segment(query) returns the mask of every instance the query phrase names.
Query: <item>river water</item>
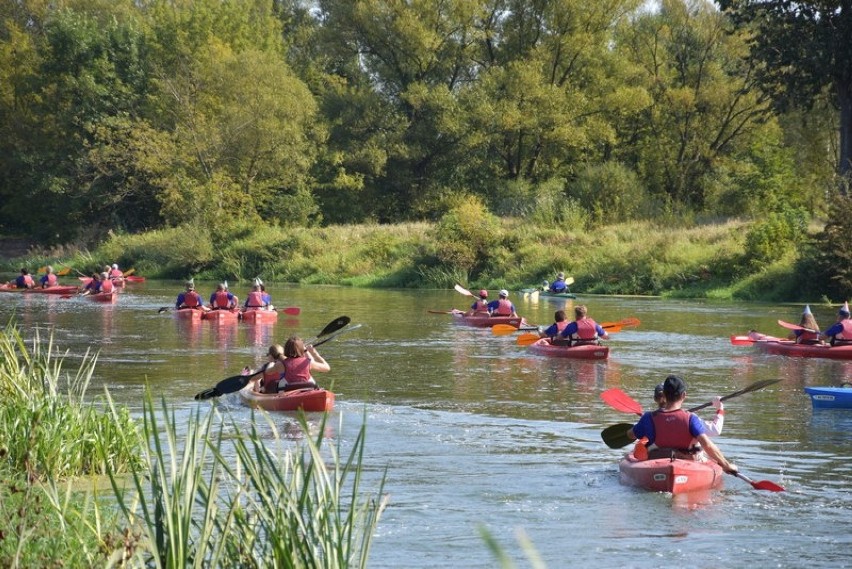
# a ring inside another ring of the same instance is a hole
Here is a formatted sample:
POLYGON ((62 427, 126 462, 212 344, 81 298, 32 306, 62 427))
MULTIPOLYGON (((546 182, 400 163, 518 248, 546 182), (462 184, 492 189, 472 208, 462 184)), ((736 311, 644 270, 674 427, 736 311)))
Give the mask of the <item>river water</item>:
MULTIPOLYGON (((532 566, 518 539, 529 539, 547 567, 781 567, 838 567, 852 565, 850 553, 852 410, 814 411, 802 387, 852 381, 852 362, 768 356, 730 343, 729 336, 753 330, 783 336, 778 319, 797 322, 802 306, 589 296, 580 298, 597 321, 615 321, 627 316, 640 318, 641 326, 611 335, 609 361, 582 363, 534 356, 515 344, 516 336, 455 325, 451 316, 427 311, 466 307, 471 300, 453 291, 366 290, 334 287, 269 287, 276 307, 300 306, 300 316, 284 316, 273 326, 186 324, 157 309, 171 304, 181 285, 175 281, 130 285, 114 305, 36 295, 4 294, 0 318, 14 318, 27 337, 37 330, 52 336, 71 370, 87 347, 100 352, 92 396, 106 384, 115 400, 139 411, 146 382, 186 417, 198 408, 191 396, 246 366, 261 363, 267 346, 295 333, 310 338, 338 315, 347 315, 364 326, 319 348, 333 369, 317 379, 338 395, 328 434, 345 445, 354 439, 363 420, 367 421, 366 489, 374 488, 386 468, 390 503, 381 520, 371 554, 370 568, 497 567, 498 563, 479 533, 488 530, 520 567, 532 566), (670 372, 684 377, 688 387, 687 405, 693 406, 763 379, 779 378, 781 383, 727 401, 725 431, 716 443, 753 480, 771 480, 787 487, 784 493, 759 492, 738 478, 728 477, 722 490, 684 500, 620 486, 617 465, 621 452, 604 446, 599 432, 609 424, 633 420, 600 401, 600 391, 618 386, 647 407, 653 405, 652 388, 670 372)), ((564 302, 526 300, 512 293, 519 312, 534 324, 549 324, 564 302)), ((252 413, 230 394, 215 403, 246 423, 252 413)), ((836 307, 811 307, 823 328, 833 321, 836 307)), ((287 431, 297 427, 293 415, 275 414, 276 425, 287 431)), ((201 293, 210 294, 214 283, 201 283, 201 293)))

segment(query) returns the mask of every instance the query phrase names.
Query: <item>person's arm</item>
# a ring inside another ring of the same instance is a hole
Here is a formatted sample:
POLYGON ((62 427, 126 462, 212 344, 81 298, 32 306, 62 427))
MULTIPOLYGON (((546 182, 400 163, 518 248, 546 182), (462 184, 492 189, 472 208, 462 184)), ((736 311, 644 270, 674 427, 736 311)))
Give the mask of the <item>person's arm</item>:
POLYGON ((609 339, 608 333, 598 324, 596 322, 596 332, 599 338, 605 339, 609 339))
POLYGON ((539 330, 539 336, 543 338, 548 337, 553 338, 558 334, 558 330, 556 324, 553 324, 543 331, 539 330))
POLYGON ((578 328, 576 321, 575 321, 568 324, 561 334, 562 338, 569 338, 571 335, 576 333, 578 328))
POLYGON ((836 323, 830 327, 818 336, 821 340, 825 340, 829 339, 835 335, 842 331, 842 324, 836 323))
POLYGON ((704 421, 707 434, 712 437, 719 436, 722 431, 724 423, 724 406, 719 396, 715 396, 712 403, 714 408, 716 409, 716 413, 713 419, 709 421, 704 421))
POLYGON ((736 466, 728 461, 719 449, 706 433, 704 433, 696 437, 709 458, 720 465, 724 471, 731 474, 735 474, 738 470, 736 466))
POLYGON ((311 344, 307 348, 307 352, 311 360, 311 365, 310 367, 311 371, 315 371, 326 372, 330 371, 330 366, 311 344))

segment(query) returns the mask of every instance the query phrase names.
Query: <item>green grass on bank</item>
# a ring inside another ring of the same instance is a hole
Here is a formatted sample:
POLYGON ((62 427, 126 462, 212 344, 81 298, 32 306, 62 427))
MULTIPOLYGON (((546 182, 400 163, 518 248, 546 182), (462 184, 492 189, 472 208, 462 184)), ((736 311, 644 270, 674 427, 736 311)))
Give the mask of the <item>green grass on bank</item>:
POLYGON ((115 235, 94 251, 60 250, 58 254, 39 254, 5 263, 10 278, 21 264, 36 269, 49 263, 87 274, 98 267, 115 262, 150 278, 221 280, 246 283, 258 275, 268 282, 398 288, 448 288, 457 282, 470 287, 519 289, 534 286, 562 271, 575 278, 574 291, 589 294, 663 295, 668 297, 790 301, 817 301, 796 276, 798 252, 792 244, 774 257, 755 262, 747 241, 753 222, 738 219, 704 223, 635 221, 576 232, 552 225, 539 225, 520 218, 491 218, 474 214, 439 223, 375 224, 286 229, 262 225, 240 225, 224 228, 186 227, 158 230, 136 235, 115 235))

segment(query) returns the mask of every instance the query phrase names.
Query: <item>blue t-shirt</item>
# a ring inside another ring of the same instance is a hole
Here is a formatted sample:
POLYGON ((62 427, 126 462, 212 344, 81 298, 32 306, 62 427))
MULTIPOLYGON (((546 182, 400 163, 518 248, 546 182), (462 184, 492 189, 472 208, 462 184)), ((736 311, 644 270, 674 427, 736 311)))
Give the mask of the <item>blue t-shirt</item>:
MULTIPOLYGON (((578 326, 576 321, 575 321, 568 324, 561 334, 564 338, 568 338, 573 334, 577 334, 578 326)), ((596 323, 595 326, 596 333, 600 338, 606 333, 600 325, 596 323)))
POLYGON ((555 323, 550 326, 543 332, 546 337, 554 337, 558 335, 559 331, 556 323, 555 323))
POLYGON ((567 287, 566 283, 564 279, 558 279, 549 286, 551 292, 557 293, 561 293, 567 291, 567 287))
MULTIPOLYGON (((645 412, 633 428, 634 435, 639 439, 646 437, 650 444, 654 443, 655 437, 655 429, 652 417, 654 412, 645 412)), ((704 422, 694 413, 690 413, 689 420, 689 427, 690 433, 694 438, 702 434, 706 434, 706 430, 704 422)))
MULTIPOLYGON (((843 331, 843 326, 841 322, 837 322, 822 333, 826 336, 833 336, 843 331)), ((798 332, 800 331, 795 331, 798 332)))

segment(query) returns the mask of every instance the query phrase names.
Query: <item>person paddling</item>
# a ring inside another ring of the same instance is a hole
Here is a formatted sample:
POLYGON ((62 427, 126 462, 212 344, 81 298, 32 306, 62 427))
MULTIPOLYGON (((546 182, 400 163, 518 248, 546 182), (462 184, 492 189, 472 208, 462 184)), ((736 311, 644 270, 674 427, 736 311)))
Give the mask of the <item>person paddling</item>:
POLYGON ((175 309, 190 308, 203 310, 203 299, 199 293, 195 289, 194 281, 192 279, 186 283, 184 292, 179 293, 176 300, 175 309))
POLYGON ((498 294, 498 299, 488 303, 487 307, 491 316, 505 316, 518 317, 514 304, 509 301, 508 298, 509 292, 505 289, 501 289, 498 294))
MULTIPOLYGON (((720 396, 715 396, 712 400, 712 405, 716 411, 713 420, 703 420, 708 436, 715 437, 721 435, 724 424, 724 414, 725 416, 724 405, 720 396)), ((658 409, 664 409, 666 404, 664 392, 664 383, 659 383, 654 390, 654 399, 658 406, 658 409)))
POLYGON ((738 470, 736 466, 728 461, 716 445, 711 440, 704 423, 697 415, 681 409, 686 397, 686 385, 682 379, 670 374, 663 383, 664 407, 643 414, 639 421, 626 433, 630 439, 647 439, 646 446, 649 459, 662 458, 677 458, 689 460, 704 461, 710 459, 719 464, 726 473, 736 474, 738 470))
POLYGON ((46 270, 46 274, 39 279, 39 283, 42 288, 47 288, 59 285, 58 284, 58 278, 54 271, 53 266, 47 266, 45 270, 46 270))
POLYGON ((560 343, 564 343, 565 341, 558 338, 558 337, 570 323, 564 310, 557 310, 554 315, 555 322, 547 328, 539 331, 539 336, 542 338, 551 338, 551 343, 557 345, 560 343))
MULTIPOLYGON (((303 340, 297 336, 291 336, 285 343, 283 348, 279 345, 270 346, 267 354, 269 361, 263 368, 263 375, 256 390, 262 393, 274 393, 306 388, 319 388, 311 372, 327 372, 331 369, 329 365, 312 345, 305 346, 303 340)), ((255 375, 259 370, 244 370, 244 375, 255 375)))
POLYGON ((22 289, 31 289, 35 287, 35 283, 32 277, 29 272, 26 268, 21 268, 20 275, 11 281, 9 281, 7 285, 22 289))
POLYGON ((214 310, 233 310, 238 304, 238 300, 236 296, 229 292, 227 282, 224 282, 217 285, 217 289, 211 294, 209 306, 214 310))
POLYGON ((254 285, 251 292, 247 296, 244 307, 245 310, 253 310, 268 309, 271 299, 267 293, 265 296, 263 289, 263 285, 260 279, 255 279, 254 285))
POLYGON ((839 310, 837 314, 836 322, 819 336, 820 339, 829 341, 832 346, 837 345, 847 345, 852 343, 852 319, 850 319, 850 309, 847 301, 839 310))
POLYGON ((600 339, 608 339, 609 337, 606 331, 592 319, 587 316, 587 307, 584 305, 579 305, 574 308, 575 316, 575 321, 568 324, 560 334, 561 338, 568 339, 575 345, 597 344, 600 339))
POLYGON ((797 344, 815 344, 820 342, 820 336, 819 327, 810 309, 809 305, 806 305, 798 325, 805 329, 793 330, 788 334, 788 339, 795 340, 797 344))
POLYGON ((547 291, 559 294, 564 293, 570 293, 569 285, 567 284, 564 272, 559 272, 556 277, 555 281, 549 284, 549 287, 545 287, 547 291))
POLYGON ((487 299, 488 295, 488 291, 484 289, 480 289, 477 300, 472 304, 470 308, 465 314, 467 316, 483 316, 489 314, 489 307, 487 299))

